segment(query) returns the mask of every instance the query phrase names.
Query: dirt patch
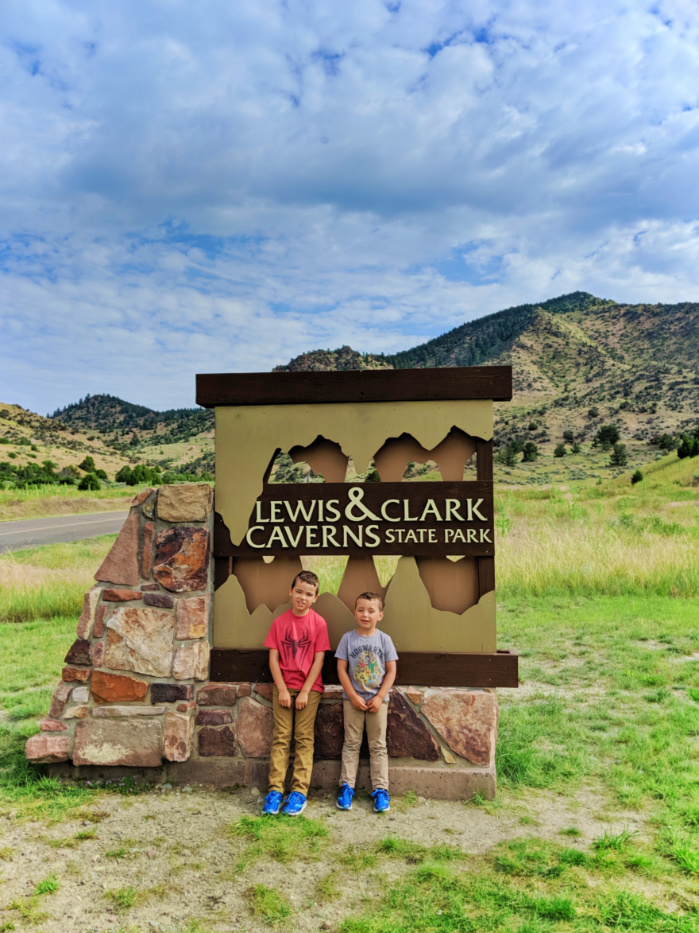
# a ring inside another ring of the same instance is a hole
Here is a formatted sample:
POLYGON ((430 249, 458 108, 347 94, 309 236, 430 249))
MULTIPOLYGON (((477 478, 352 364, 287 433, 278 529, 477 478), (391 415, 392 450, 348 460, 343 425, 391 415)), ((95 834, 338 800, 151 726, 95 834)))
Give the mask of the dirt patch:
POLYGON ((74 820, 49 827, 37 822, 18 822, 12 815, 0 820, 0 851, 5 852, 0 887, 0 925, 12 921, 18 931, 31 927, 10 904, 17 898, 28 898, 42 880, 53 874, 59 881, 59 889, 38 899, 38 908, 50 915, 30 929, 70 933, 101 933, 105 930, 184 931, 193 920, 201 921, 201 930, 259 932, 270 928, 264 921, 252 916, 249 892, 258 884, 274 887, 288 898, 293 910, 291 929, 302 930, 336 929, 343 917, 358 910, 357 885, 365 892, 379 891, 409 867, 404 860, 382 859, 353 876, 339 860, 350 845, 365 852, 390 835, 425 846, 445 844, 461 848, 467 857, 483 855, 502 842, 539 836, 583 849, 604 833, 625 829, 645 835, 645 818, 639 813, 611 811, 602 792, 587 787, 571 798, 546 792, 504 793, 490 806, 418 799, 417 805, 396 797, 388 814, 374 815, 369 799, 360 796, 349 813, 336 810, 334 795, 311 798, 305 815, 322 822, 329 832, 317 859, 282 863, 265 858, 255 860, 246 856, 248 841, 232 835, 228 828, 242 818, 260 814, 261 798, 250 794, 183 788, 150 793, 134 798, 104 796, 74 820), (133 906, 118 907, 108 893, 128 889, 135 891, 133 906), (323 886, 331 881, 337 887, 332 897, 323 886), (572 826, 580 832, 579 836, 561 835, 572 826))

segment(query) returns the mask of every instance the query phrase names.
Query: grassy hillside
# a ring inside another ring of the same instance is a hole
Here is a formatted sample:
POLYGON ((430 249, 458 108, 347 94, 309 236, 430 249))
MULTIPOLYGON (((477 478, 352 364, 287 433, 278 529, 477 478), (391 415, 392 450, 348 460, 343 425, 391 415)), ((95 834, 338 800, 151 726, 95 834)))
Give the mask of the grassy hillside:
MULTIPOLYGON (((537 305, 519 305, 468 323, 415 348, 396 354, 370 358, 374 365, 385 364, 396 368, 512 364, 514 400, 496 406, 496 449, 502 450, 514 440, 535 442, 541 454, 540 460, 501 472, 510 482, 551 481, 609 475, 609 454, 589 447, 601 425, 616 425, 631 462, 642 466, 662 454, 655 442, 664 433, 677 435, 694 427, 699 419, 699 304, 655 305, 623 305, 578 291, 537 305), (564 441, 567 455, 554 459, 553 450, 564 441), (570 452, 575 442, 582 447, 579 453, 570 452)), ((318 351, 298 357, 282 369, 298 371, 322 368, 337 369, 350 358, 349 347, 337 352, 318 351)))
MULTIPOLYGON (((519 452, 515 464, 497 464, 497 476, 510 484, 544 484, 611 477, 621 472, 610 465, 610 452, 591 445, 601 426, 614 424, 627 453, 629 465, 643 467, 665 453, 656 443, 663 434, 677 435, 693 428, 699 420, 699 304, 655 305, 624 305, 580 291, 540 303, 521 305, 469 322, 417 347, 392 355, 361 354, 347 346, 334 350, 316 350, 297 357, 275 371, 305 371, 512 364, 515 394, 511 403, 497 404, 495 447, 501 456, 508 445, 536 444, 540 457, 532 462, 523 462, 519 452), (556 458, 553 451, 564 442, 565 455, 556 458)), ((90 452, 110 476, 125 463, 143 463, 200 474, 214 471, 214 412, 196 407, 159 412, 107 395, 88 396, 46 418, 6 405, 5 428, 18 464, 48 458, 62 466, 90 452), (35 445, 36 449, 18 446, 21 436, 35 445)), ((4 425, 0 419, 0 442, 4 425)))

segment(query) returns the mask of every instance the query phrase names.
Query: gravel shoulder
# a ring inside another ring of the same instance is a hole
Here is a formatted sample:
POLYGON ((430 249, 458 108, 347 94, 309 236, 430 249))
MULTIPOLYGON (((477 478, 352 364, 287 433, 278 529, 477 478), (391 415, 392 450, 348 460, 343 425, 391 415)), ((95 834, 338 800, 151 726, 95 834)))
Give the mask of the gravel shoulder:
POLYGON ((425 846, 446 844, 460 848, 469 860, 487 853, 495 846, 515 839, 537 837, 586 849, 602 833, 627 829, 645 835, 644 817, 639 813, 610 811, 602 793, 586 787, 573 797, 527 791, 524 795, 502 792, 494 803, 483 805, 395 797, 389 814, 375 815, 367 798, 356 799, 351 813, 337 811, 334 796, 311 798, 306 814, 329 830, 315 853, 306 848, 285 864, 265 856, 256 858, 249 841, 230 833, 231 824, 260 814, 262 796, 246 791, 231 792, 168 787, 131 798, 105 793, 71 819, 52 826, 18 820, 11 812, 0 818, 0 929, 48 931, 60 929, 64 933, 101 933, 106 930, 174 933, 243 930, 254 933, 269 929, 269 924, 253 915, 250 892, 259 884, 273 887, 288 898, 293 914, 281 928, 301 931, 336 930, 345 917, 362 909, 358 891, 364 896, 378 893, 410 867, 410 860, 381 858, 355 875, 341 860, 350 847, 361 854, 389 835, 425 846), (32 920, 22 916, 16 903, 27 905, 37 885, 51 875, 58 880, 58 891, 35 899, 37 915, 32 920), (134 905, 121 908, 110 893, 132 888, 134 905), (560 833, 575 826, 582 834, 574 838, 560 833))

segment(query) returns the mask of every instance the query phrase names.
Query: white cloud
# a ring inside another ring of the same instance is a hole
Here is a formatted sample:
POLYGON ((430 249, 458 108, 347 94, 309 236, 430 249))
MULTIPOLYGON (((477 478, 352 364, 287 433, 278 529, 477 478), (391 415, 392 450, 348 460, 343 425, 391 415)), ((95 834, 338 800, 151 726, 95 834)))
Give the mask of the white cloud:
POLYGON ((192 404, 194 371, 267 369, 306 349, 350 343, 360 350, 391 351, 413 345, 483 313, 580 288, 620 300, 670 302, 698 297, 699 22, 690 0, 631 6, 616 0, 576 5, 518 0, 470 3, 405 0, 399 5, 366 0, 343 4, 262 1, 254 5, 167 0, 79 3, 75 0, 8 0, 0 11, 0 170, 0 270, 3 286, 0 396, 42 410, 103 390, 158 407, 192 404))

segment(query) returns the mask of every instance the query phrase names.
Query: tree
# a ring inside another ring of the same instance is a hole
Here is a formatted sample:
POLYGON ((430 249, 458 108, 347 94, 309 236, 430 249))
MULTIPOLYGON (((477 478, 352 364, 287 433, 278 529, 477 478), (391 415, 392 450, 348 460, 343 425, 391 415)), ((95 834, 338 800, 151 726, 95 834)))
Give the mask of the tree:
POLYGON ((687 434, 682 434, 681 441, 677 450, 678 457, 681 459, 691 456, 692 444, 692 438, 691 440, 687 434))
POLYGON ((580 453, 581 449, 581 445, 577 441, 573 443, 571 450, 574 454, 580 453))
POLYGON ((628 461, 628 457, 626 445, 620 443, 616 443, 610 457, 610 465, 614 466, 623 467, 627 465, 628 461))
POLYGON ((511 441, 502 451, 498 452, 496 459, 502 464, 511 468, 515 466, 517 461, 517 455, 518 451, 515 445, 511 441))
POLYGON ((593 440, 593 446, 601 446, 603 451, 607 451, 620 440, 619 428, 615 425, 604 425, 599 428, 593 440))
POLYGON ((523 451, 522 462, 533 462, 539 457, 539 450, 536 444, 531 441, 529 441, 524 444, 523 451))
POLYGON ((557 458, 561 458, 565 456, 567 452, 565 444, 561 442, 555 447, 554 451, 553 456, 557 458))
POLYGON ((643 480, 643 475, 640 469, 637 469, 632 475, 631 480, 631 484, 635 484, 643 480))
POLYGON ((94 473, 96 468, 94 458, 88 455, 84 459, 78 466, 82 470, 88 473, 94 473))
POLYGON ((563 431, 563 437, 566 442, 573 445, 574 439, 574 432, 570 429, 563 431))
POLYGON ((91 472, 86 474, 78 485, 78 489, 83 490, 99 490, 101 487, 100 481, 94 473, 91 472))
POLYGON ((108 481, 108 477, 107 472, 101 469, 99 469, 95 471, 95 475, 101 480, 105 481, 106 482, 108 481))

